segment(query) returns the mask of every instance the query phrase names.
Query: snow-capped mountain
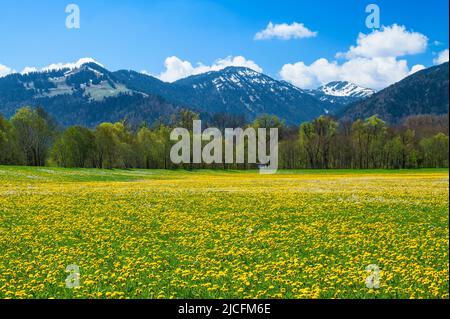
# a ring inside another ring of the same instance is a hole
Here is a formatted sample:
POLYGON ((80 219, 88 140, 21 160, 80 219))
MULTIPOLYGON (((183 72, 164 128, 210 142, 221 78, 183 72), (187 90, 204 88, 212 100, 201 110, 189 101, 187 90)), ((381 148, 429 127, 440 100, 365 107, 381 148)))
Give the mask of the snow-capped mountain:
POLYGON ((126 119, 139 125, 144 121, 151 124, 156 120, 169 119, 181 108, 189 108, 199 113, 207 119, 218 113, 243 116, 249 121, 264 113, 276 115, 288 124, 297 124, 311 120, 323 114, 341 115, 347 108, 346 114, 356 117, 360 114, 369 115, 377 108, 377 114, 387 114, 392 109, 398 110, 408 103, 408 108, 393 117, 386 116, 387 120, 413 114, 440 114, 441 109, 437 109, 435 105, 444 105, 441 100, 448 102, 448 98, 438 99, 446 94, 428 94, 436 87, 443 88, 448 81, 448 64, 441 67, 428 69, 404 80, 409 85, 401 92, 388 88, 376 94, 372 90, 347 82, 332 82, 315 90, 303 90, 283 81, 278 81, 266 75, 244 67, 230 67, 220 70, 192 76, 171 83, 167 83, 148 75, 133 71, 123 70, 112 72, 108 70, 99 63, 91 59, 83 59, 73 63, 65 64, 57 63, 41 69, 27 68, 26 72, 10 74, 0 78, 0 114, 10 118, 21 106, 41 106, 57 119, 63 126, 76 125, 83 125, 91 127, 105 121, 113 122, 126 119), (420 97, 426 100, 417 103, 418 97, 410 92, 425 90, 420 97), (359 111, 366 104, 371 106, 367 112, 359 111), (389 100, 384 98, 382 92, 391 93, 389 100), (392 96, 401 96, 396 103, 392 96), (442 74, 437 79, 433 76, 437 73, 442 74), (355 110, 351 113, 348 109, 355 110))
POLYGON ((112 73, 105 69, 99 64, 90 61, 80 65, 76 65, 65 68, 52 70, 56 73, 48 77, 50 87, 39 94, 35 97, 51 97, 59 95, 71 94, 78 92, 89 99, 99 101, 109 97, 114 97, 123 94, 127 94, 140 93, 129 89, 117 80, 112 73))
POLYGON ((39 69, 35 67, 25 67, 23 71, 21 73, 22 75, 31 73, 42 72, 46 72, 64 70, 69 70, 69 71, 81 68, 83 65, 88 64, 95 64, 103 68, 104 68, 104 66, 93 58, 85 57, 86 58, 82 58, 75 62, 71 63, 53 63, 49 65, 39 69))
POLYGON ((325 94, 330 96, 353 97, 357 97, 361 98, 368 97, 376 92, 373 90, 361 87, 353 83, 345 81, 334 81, 336 82, 331 82, 317 89, 325 94))
POLYGON ((313 119, 333 108, 332 104, 318 99, 307 92, 286 82, 276 80, 266 75, 245 67, 230 67, 220 70, 192 76, 171 83, 167 83, 151 76, 136 72, 123 70, 111 72, 95 61, 89 59, 67 64, 55 64, 39 70, 29 68, 27 72, 11 74, 0 79, 0 113, 8 117, 14 114, 17 109, 25 105, 41 106, 55 116, 64 125, 82 124, 92 126, 104 121, 116 121, 126 117, 132 117, 139 121, 152 121, 161 116, 166 116, 178 108, 188 108, 206 116, 218 113, 243 116, 250 122, 261 114, 276 115, 288 124, 296 124, 313 119))
POLYGON ((228 67, 222 70, 210 72, 185 78, 173 83, 183 92, 192 92, 183 97, 184 102, 214 112, 220 112, 238 114, 246 114, 250 120, 261 113, 274 114, 284 119, 289 123, 296 123, 322 115, 323 103, 319 101, 302 90, 288 83, 278 81, 266 75, 244 67, 228 67))
POLYGON ((152 122, 160 117, 168 116, 174 111, 175 107, 158 96, 144 93, 128 87, 114 74, 95 62, 86 61, 86 63, 62 65, 65 67, 59 65, 39 71, 28 69, 28 72, 11 74, 0 79, 0 114, 10 118, 21 106, 41 106, 58 120, 63 126, 78 125, 83 125, 91 127, 105 121, 115 122, 126 118, 137 123, 144 121, 152 122))
POLYGON ((238 115, 244 115, 248 120, 252 120, 259 115, 264 113, 276 115, 284 120, 289 124, 297 124, 314 118, 324 113, 324 109, 333 107, 327 102, 322 102, 305 91, 285 82, 276 80, 266 75, 245 67, 228 67, 221 70, 191 76, 172 83, 163 82, 150 76, 132 71, 118 71, 113 74, 128 87, 145 93, 156 94, 175 104, 185 106, 201 112, 212 113, 222 113, 238 115))
POLYGON ((310 90, 309 93, 322 101, 327 102, 334 104, 346 105, 356 101, 364 99, 369 97, 373 95, 375 91, 371 89, 362 87, 350 82, 346 81, 334 81, 322 86, 315 90, 310 90))

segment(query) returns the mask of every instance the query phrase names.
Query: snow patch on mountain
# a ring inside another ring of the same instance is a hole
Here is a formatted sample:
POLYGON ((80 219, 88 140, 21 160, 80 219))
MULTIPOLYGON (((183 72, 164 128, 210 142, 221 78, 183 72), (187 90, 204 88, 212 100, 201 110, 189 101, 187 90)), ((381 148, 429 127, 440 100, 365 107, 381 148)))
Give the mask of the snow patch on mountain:
POLYGON ((353 102, 370 97, 376 92, 371 89, 362 87, 350 82, 346 81, 334 81, 322 86, 315 90, 306 91, 311 95, 319 99, 320 101, 335 104, 346 105, 353 102))
POLYGON ((374 94, 375 92, 374 90, 362 87, 350 82, 344 81, 335 81, 323 86, 318 88, 317 90, 322 92, 326 95, 344 97, 359 97, 361 98, 368 97, 374 94))
MULTIPOLYGON (((39 72, 41 77, 44 76, 48 82, 47 88, 38 91, 34 98, 53 97, 64 95, 71 95, 79 91, 85 97, 90 100, 99 101, 109 97, 114 97, 123 94, 142 93, 129 89, 123 84, 117 81, 117 79, 99 63, 90 58, 83 58, 74 63, 64 64, 54 64, 44 68, 39 72)), ((28 90, 36 89, 35 82, 23 82, 24 87, 28 90)), ((26 77, 28 74, 24 74, 26 77)))
POLYGON ((36 72, 44 72, 57 71, 66 69, 73 70, 81 68, 84 64, 94 63, 102 67, 104 67, 103 65, 98 62, 94 59, 89 57, 84 57, 86 58, 82 58, 75 62, 69 63, 54 63, 39 69, 40 68, 32 67, 25 67, 21 73, 23 75, 36 72))

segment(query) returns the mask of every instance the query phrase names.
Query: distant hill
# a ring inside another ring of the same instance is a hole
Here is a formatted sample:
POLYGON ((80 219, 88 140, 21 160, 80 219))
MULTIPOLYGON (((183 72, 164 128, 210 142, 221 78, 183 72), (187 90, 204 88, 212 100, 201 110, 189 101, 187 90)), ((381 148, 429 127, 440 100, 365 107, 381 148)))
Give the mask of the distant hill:
POLYGON ((377 115, 384 120, 391 123, 397 123, 409 116, 425 114, 440 115, 447 114, 449 107, 449 62, 417 72, 397 83, 381 91, 362 101, 348 105, 346 109, 338 115, 343 118, 355 119, 358 118, 367 118, 373 115, 377 115))

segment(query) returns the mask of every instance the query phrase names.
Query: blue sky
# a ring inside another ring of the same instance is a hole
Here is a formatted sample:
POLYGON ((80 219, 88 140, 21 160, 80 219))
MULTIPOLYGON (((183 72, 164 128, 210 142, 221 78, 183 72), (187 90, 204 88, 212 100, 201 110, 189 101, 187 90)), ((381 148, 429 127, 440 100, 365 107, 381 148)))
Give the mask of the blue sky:
MULTIPOLYGON (((351 46, 356 46, 359 32, 366 34, 373 32, 365 26, 366 6, 371 3, 377 4, 381 11, 381 24, 388 27, 394 24, 406 27, 398 32, 411 33, 415 32, 427 37, 426 48, 400 53, 391 64, 390 73, 400 72, 403 76, 416 65, 430 66, 435 63, 439 53, 448 48, 449 8, 448 0, 411 1, 373 0, 317 0, 313 1, 289 0, 268 1, 240 0, 155 0, 149 1, 127 0, 74 0, 70 1, 42 0, 1 0, 0 5, 0 65, 19 72, 28 66, 40 68, 52 63, 77 61, 80 57, 92 57, 111 70, 126 69, 143 70, 158 76, 164 71, 166 58, 176 56, 180 61, 190 63, 194 69, 200 61, 204 66, 212 66, 217 59, 239 56, 252 61, 266 73, 278 79, 282 78, 300 86, 314 86, 335 76, 339 79, 346 78, 379 87, 398 79, 394 76, 378 83, 374 80, 364 80, 362 75, 356 76, 350 71, 350 66, 342 67, 348 61, 359 57, 336 59, 337 52, 348 52, 351 46), (277 38, 258 41, 254 39, 256 33, 265 29, 269 22, 291 24, 296 22, 317 33, 315 37, 285 40, 277 38), (76 3, 80 9, 80 29, 67 29, 65 8, 70 3, 76 3), (323 69, 313 71, 313 63, 323 57, 330 64, 323 69), (340 69, 324 79, 313 72, 327 72, 334 68, 333 63, 340 69), (405 60, 408 70, 402 65, 399 72, 393 64, 405 60), (279 73, 286 64, 285 73, 279 73)), ((362 56, 373 60, 368 62, 368 73, 377 56, 362 56)), ((377 68, 384 69, 384 62, 377 61, 377 68)), ((179 72, 200 72, 183 70, 179 72)))

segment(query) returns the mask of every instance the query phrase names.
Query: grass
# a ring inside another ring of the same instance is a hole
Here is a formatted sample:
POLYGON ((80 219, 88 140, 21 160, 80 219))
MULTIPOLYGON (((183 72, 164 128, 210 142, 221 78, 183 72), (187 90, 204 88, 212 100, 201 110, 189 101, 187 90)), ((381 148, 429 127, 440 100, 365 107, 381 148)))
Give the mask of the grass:
POLYGON ((281 171, 276 175, 260 175, 255 171, 248 172, 228 171, 101 170, 16 167, 0 167, 0 298, 448 298, 449 264, 449 215, 448 170, 379 170, 281 171), (66 289, 66 267, 72 263, 80 267, 80 288, 66 289), (366 266, 376 264, 380 269, 380 289, 366 288, 366 266))

